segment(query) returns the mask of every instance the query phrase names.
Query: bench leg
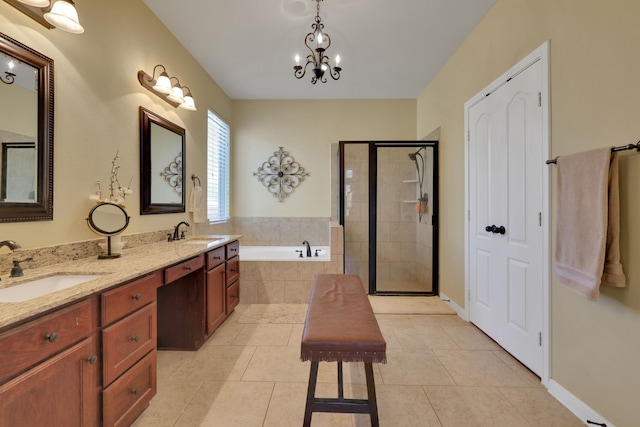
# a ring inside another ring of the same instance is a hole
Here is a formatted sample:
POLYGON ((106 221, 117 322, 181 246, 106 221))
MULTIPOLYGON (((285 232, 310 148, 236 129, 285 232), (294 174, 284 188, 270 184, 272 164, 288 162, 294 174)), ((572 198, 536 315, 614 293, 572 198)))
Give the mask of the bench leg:
POLYGON ((310 427, 313 410, 315 399, 315 392, 317 380, 318 366, 319 362, 313 360, 311 363, 310 375, 309 379, 307 396, 305 408, 305 413, 304 418, 303 427, 310 427))
POLYGON ((364 363, 365 367, 365 373, 367 385, 368 401, 370 411, 371 425, 373 427, 379 427, 379 423, 377 405, 374 377, 372 366, 372 363, 364 363))

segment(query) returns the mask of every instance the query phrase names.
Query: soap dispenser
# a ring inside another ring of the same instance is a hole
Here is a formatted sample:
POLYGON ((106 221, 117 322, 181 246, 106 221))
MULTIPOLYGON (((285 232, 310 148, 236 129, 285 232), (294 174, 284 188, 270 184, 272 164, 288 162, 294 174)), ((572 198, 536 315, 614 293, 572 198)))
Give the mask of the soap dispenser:
POLYGON ((14 258, 13 262, 13 266, 10 273, 10 277, 22 277, 23 273, 22 269, 20 265, 20 260, 14 258))

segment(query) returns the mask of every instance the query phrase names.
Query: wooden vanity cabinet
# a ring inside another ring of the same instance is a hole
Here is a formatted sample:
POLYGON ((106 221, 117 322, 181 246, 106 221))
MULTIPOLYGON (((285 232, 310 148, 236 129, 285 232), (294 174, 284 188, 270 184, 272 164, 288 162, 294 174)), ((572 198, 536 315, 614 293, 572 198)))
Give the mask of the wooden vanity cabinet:
POLYGON ((84 426, 100 426, 100 361, 98 327, 98 298, 91 297, 18 326, 0 334, 0 426, 4 427, 45 425, 84 426))
POLYGON ((156 300, 157 288, 162 282, 162 271, 149 274, 105 292, 101 294, 103 328, 102 333, 103 359, 102 372, 104 390, 102 396, 102 425, 107 426, 128 426, 142 413, 157 390, 156 382, 157 308, 156 300))
POLYGON ((206 335, 206 289, 204 269, 205 261, 205 254, 194 257, 164 269, 164 285, 158 288, 158 318, 157 326, 158 338, 157 343, 158 349, 169 350, 198 350, 204 342, 206 335))
POLYGON ((226 301, 226 315, 228 316, 233 312, 234 308, 238 305, 240 296, 240 285, 239 281, 240 271, 239 241, 235 241, 226 245, 226 289, 225 293, 226 301))

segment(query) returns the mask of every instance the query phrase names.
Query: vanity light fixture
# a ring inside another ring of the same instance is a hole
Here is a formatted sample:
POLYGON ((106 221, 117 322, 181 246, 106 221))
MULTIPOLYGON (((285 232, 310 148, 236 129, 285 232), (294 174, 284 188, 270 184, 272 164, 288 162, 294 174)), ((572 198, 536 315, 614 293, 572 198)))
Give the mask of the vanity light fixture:
POLYGON ((311 26, 313 30, 307 34, 304 39, 305 45, 311 53, 307 55, 304 67, 300 64, 300 56, 295 54, 294 76, 298 79, 302 78, 305 74, 308 66, 311 65, 313 73, 310 83, 315 84, 319 81, 326 84, 327 80, 324 73, 328 71, 333 80, 339 80, 342 69, 340 66, 340 56, 336 54, 335 61, 335 66, 332 68, 329 62, 329 58, 326 54, 326 50, 331 46, 331 37, 324 31, 324 25, 321 21, 319 13, 321 0, 311 0, 317 2, 317 11, 314 22, 311 26))
POLYGON ((73 0, 5 0, 5 1, 41 24, 47 28, 58 28, 65 31, 76 34, 80 34, 84 32, 84 27, 79 23, 78 14, 73 0))
POLYGON ((44 13, 44 19, 58 28, 71 33, 80 34, 84 32, 84 28, 80 25, 76 8, 75 10, 75 5, 72 0, 57 0, 52 6, 50 11, 44 13))
POLYGON ((171 77, 171 79, 175 79, 176 80, 176 84, 172 86, 171 92, 168 96, 167 94, 167 99, 168 99, 178 104, 180 104, 184 103, 184 93, 179 81, 179 79, 175 77, 171 77))
POLYGON ((173 76, 171 77, 168 75, 164 66, 159 64, 154 67, 152 76, 148 75, 142 70, 138 71, 138 80, 141 85, 168 103, 175 107, 191 111, 196 111, 195 102, 189 88, 181 85, 178 78, 173 76), (156 70, 160 67, 162 71, 156 79, 156 70), (175 78, 175 84, 171 83, 175 78))
POLYGON ((184 102, 179 105, 179 108, 191 111, 196 111, 197 109, 195 105, 195 102, 191 94, 190 90, 187 86, 183 86, 182 89, 187 91, 184 95, 184 102))

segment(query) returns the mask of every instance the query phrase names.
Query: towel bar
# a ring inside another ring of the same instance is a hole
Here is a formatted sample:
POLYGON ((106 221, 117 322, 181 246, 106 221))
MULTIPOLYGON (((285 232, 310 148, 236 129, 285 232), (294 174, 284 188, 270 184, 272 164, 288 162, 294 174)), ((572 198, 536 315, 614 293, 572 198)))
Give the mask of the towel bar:
MULTIPOLYGON (((623 151, 628 150, 632 150, 634 149, 640 152, 640 140, 638 143, 634 144, 629 144, 624 146, 614 147, 610 150, 613 152, 623 151)), ((558 161, 559 156, 556 156, 554 159, 548 160, 544 163, 549 164, 557 164, 557 159, 558 161)))

